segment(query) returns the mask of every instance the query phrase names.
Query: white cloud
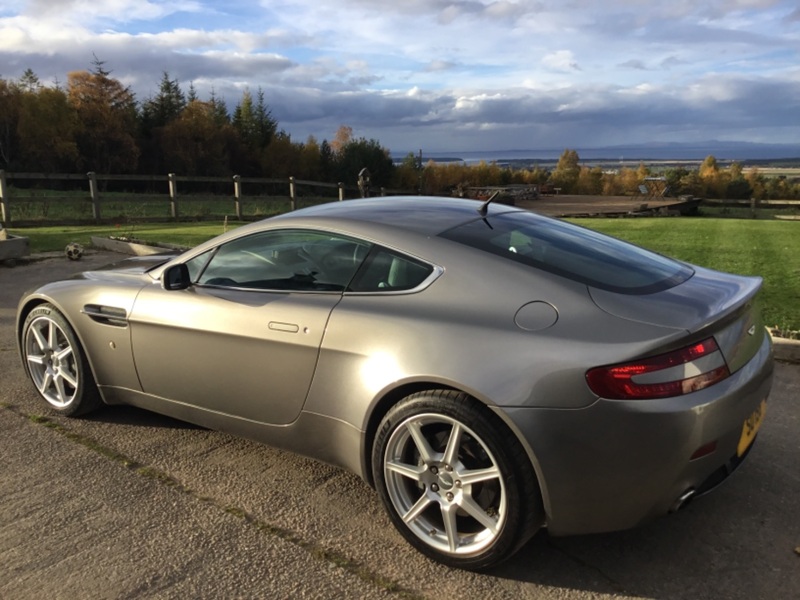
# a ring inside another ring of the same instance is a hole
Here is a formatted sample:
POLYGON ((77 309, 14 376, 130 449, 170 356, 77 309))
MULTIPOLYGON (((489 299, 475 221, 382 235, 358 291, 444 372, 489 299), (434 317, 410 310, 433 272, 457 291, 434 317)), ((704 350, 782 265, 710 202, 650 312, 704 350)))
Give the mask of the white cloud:
POLYGON ((541 63, 547 68, 559 71, 566 72, 581 70, 576 61, 572 52, 568 50, 559 50, 554 52, 547 54, 541 59, 541 63))
POLYGON ((15 78, 31 67, 43 81, 65 81, 67 72, 89 67, 95 54, 115 76, 130 83, 140 99, 154 93, 164 70, 184 84, 193 81, 201 97, 212 90, 232 103, 240 97, 242 87, 263 88, 275 116, 290 133, 331 137, 340 123, 347 123, 389 144, 476 144, 524 147, 528 139, 539 145, 602 139, 624 141, 688 135, 706 139, 743 135, 762 140, 766 132, 783 140, 800 140, 800 127, 795 125, 800 95, 798 33, 796 25, 800 18, 795 0, 677 0, 661 4, 636 0, 570 0, 261 0, 260 4, 239 0, 100 0, 29 0, 20 7, 0 6, 0 77, 15 78), (783 118, 783 127, 776 126, 776 114, 783 118))
POLYGON ((29 0, 21 12, 37 19, 56 20, 65 23, 127 23, 135 21, 152 21, 180 12, 196 12, 201 10, 201 4, 190 0, 167 2, 154 2, 147 0, 29 0))

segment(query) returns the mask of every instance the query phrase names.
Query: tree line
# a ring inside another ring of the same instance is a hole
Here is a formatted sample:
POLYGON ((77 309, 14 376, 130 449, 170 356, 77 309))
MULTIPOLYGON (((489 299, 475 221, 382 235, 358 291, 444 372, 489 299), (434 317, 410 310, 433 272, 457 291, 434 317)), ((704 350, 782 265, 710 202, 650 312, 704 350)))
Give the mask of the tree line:
MULTIPOLYGON (((301 179, 353 185, 363 167, 370 171, 372 185, 422 193, 445 194, 467 187, 498 186, 515 184, 550 185, 565 194, 618 195, 636 193, 645 178, 654 174, 645 164, 612 172, 582 164, 576 150, 565 149, 553 170, 538 167, 510 169, 500 165, 483 163, 477 165, 422 163, 421 157, 410 154, 397 165, 378 140, 354 137, 352 128, 342 124, 330 142, 310 137, 302 142, 293 140, 272 115, 262 88, 243 91, 231 114, 224 100, 212 92, 207 99, 200 99, 192 83, 185 92, 178 81, 164 71, 157 93, 139 102, 129 88, 113 77, 102 61, 96 59, 89 70, 69 72, 65 88, 58 83, 46 87, 30 68, 17 80, 0 79, 0 169, 19 172, 63 173, 89 171, 111 174, 161 174, 173 172, 189 176, 240 176, 301 179)), ((722 169, 711 155, 697 169, 675 168, 658 171, 667 181, 672 195, 686 194, 710 198, 800 198, 800 185, 785 178, 766 177, 755 169, 745 170, 737 163, 722 169)))
POLYGON ((389 153, 378 141, 353 137, 352 128, 341 126, 331 143, 310 137, 303 143, 294 142, 288 133, 280 129, 267 104, 263 90, 244 90, 231 114, 224 100, 213 93, 206 99, 200 99, 192 84, 185 93, 178 81, 164 72, 156 95, 139 102, 132 91, 111 75, 102 61, 96 60, 90 70, 69 72, 66 85, 45 86, 29 68, 16 82, 0 78, 0 169, 21 172, 57 172, 93 171, 110 174, 161 174, 171 172, 192 176, 293 177, 321 181, 354 183, 359 171, 367 166, 375 185, 390 185, 394 164, 389 153))

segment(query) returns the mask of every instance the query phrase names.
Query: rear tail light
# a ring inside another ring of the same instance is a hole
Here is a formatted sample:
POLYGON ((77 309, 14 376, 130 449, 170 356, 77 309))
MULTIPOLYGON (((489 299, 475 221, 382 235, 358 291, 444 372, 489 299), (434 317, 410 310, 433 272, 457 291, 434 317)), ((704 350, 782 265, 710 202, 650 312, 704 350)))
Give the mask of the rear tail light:
POLYGON ((728 377, 730 372, 717 344, 712 337, 676 351, 628 363, 594 368, 586 373, 587 382, 591 390, 600 397, 611 399, 652 399, 684 395, 710 386, 728 377))

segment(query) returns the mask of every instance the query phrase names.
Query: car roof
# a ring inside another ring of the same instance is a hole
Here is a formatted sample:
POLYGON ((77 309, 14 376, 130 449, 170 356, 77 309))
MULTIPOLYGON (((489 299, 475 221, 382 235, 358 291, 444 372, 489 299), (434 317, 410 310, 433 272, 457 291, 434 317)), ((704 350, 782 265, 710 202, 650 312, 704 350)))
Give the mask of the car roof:
MULTIPOLYGON (((411 245, 418 252, 422 243, 430 244, 435 239, 448 246, 453 242, 436 237, 442 232, 486 216, 479 212, 482 202, 468 199, 424 196, 390 196, 373 198, 330 202, 285 213, 247 224, 200 244, 188 252, 151 270, 150 274, 155 278, 160 277, 162 271, 172 263, 186 260, 186 256, 195 256, 232 239, 273 228, 321 228, 367 239, 409 253, 411 245), (409 235, 415 238, 412 244, 409 235)), ((522 210, 506 205, 489 204, 486 214, 490 216, 513 211, 518 213, 522 210)))
MULTIPOLYGON (((270 221, 281 219, 306 219, 341 220, 353 222, 372 223, 410 231, 427 236, 435 235, 458 225, 484 216, 478 210, 483 204, 479 201, 466 199, 423 196, 391 196, 329 203, 302 209, 274 217, 270 221)), ((487 214, 491 215, 516 209, 503 205, 489 205, 487 214)))

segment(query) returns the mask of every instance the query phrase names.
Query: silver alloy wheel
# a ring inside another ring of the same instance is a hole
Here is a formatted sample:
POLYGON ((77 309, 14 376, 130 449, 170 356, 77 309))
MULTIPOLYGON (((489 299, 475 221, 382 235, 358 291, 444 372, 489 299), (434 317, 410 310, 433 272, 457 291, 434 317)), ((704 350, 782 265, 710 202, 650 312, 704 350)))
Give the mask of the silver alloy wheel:
POLYGON ((25 355, 31 377, 41 395, 54 407, 62 409, 70 405, 76 397, 79 387, 79 374, 73 348, 64 330, 52 319, 47 316, 39 316, 32 321, 27 328, 25 342, 25 355))
POLYGON ((442 414, 426 413, 409 417, 393 431, 387 443, 383 466, 388 494, 397 513, 410 530, 423 542, 439 552, 455 556, 471 556, 482 552, 492 545, 502 531, 507 515, 507 495, 501 472, 494 457, 484 442, 469 428, 457 420, 442 414))

